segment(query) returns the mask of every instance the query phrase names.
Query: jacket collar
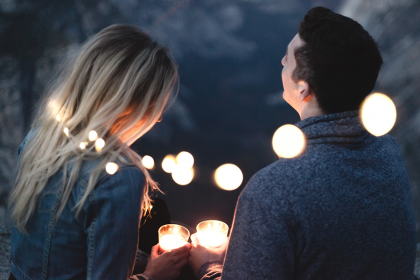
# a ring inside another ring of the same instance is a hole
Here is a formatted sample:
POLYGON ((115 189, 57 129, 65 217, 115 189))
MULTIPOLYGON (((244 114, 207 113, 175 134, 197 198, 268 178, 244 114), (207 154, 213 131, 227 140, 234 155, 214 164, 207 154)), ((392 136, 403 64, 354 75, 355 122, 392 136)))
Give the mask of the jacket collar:
POLYGON ((296 126, 300 128, 305 135, 308 144, 335 143, 345 145, 352 145, 358 146, 362 144, 370 134, 366 131, 361 122, 359 111, 355 110, 356 111, 349 111, 313 117, 311 117, 297 123, 296 126))

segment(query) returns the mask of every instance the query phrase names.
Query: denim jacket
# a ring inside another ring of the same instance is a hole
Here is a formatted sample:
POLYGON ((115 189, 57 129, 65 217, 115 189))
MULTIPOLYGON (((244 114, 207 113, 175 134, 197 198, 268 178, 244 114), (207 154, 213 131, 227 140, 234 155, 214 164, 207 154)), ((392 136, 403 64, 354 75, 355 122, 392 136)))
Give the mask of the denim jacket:
MULTIPOLYGON (((152 279, 147 274, 132 276, 133 267, 136 259, 145 259, 145 254, 137 249, 142 206, 143 189, 145 185, 145 177, 139 168, 118 162, 119 170, 112 176, 103 171, 95 187, 84 204, 81 213, 76 217, 74 207, 83 195, 92 169, 97 165, 98 161, 85 161, 81 168, 79 177, 72 190, 65 207, 59 218, 55 221, 55 216, 58 209, 62 186, 63 171, 58 172, 49 179, 37 202, 37 209, 30 219, 26 226, 27 234, 21 233, 16 227, 12 226, 11 248, 11 271, 18 280, 72 279, 152 279)), ((19 148, 18 158, 25 145, 31 134, 30 132, 19 148)))

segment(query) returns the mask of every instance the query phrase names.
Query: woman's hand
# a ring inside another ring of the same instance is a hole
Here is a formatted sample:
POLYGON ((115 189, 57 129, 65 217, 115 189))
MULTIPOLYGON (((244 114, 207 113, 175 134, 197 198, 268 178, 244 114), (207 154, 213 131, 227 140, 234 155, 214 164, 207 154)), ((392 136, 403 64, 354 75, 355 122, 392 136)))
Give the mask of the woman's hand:
POLYGON ((160 255, 158 254, 159 248, 159 244, 152 247, 151 252, 147 266, 144 272, 149 275, 155 280, 171 280, 176 278, 179 276, 181 268, 188 263, 188 259, 190 252, 191 244, 188 243, 182 247, 175 249, 167 251, 160 255))
POLYGON ((198 272, 202 265, 210 261, 223 261, 228 247, 229 242, 229 238, 226 238, 226 240, 221 246, 217 248, 213 248, 200 243, 199 239, 197 237, 194 233, 191 237, 192 245, 189 258, 189 264, 195 276, 197 277, 198 272))

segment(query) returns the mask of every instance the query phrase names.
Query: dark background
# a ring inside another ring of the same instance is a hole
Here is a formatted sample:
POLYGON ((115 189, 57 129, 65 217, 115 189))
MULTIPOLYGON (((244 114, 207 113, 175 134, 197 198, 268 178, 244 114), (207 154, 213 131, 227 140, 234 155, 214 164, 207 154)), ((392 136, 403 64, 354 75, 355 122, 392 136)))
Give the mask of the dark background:
POLYGON ((322 5, 358 20, 378 42, 385 62, 376 89, 389 95, 397 105, 398 116, 396 126, 391 132, 400 145, 412 185, 413 206, 417 216, 417 230, 420 235, 420 109, 420 0, 339 0, 335 1, 283 0, 159 0, 95 0, 87 1, 65 0, 60 1, 40 0, 0 0, 0 224, 8 224, 6 205, 7 195, 12 185, 16 162, 16 149, 27 133, 34 107, 47 88, 55 73, 63 68, 63 58, 94 33, 113 23, 128 23, 138 25, 158 41, 170 49, 179 69, 181 83, 178 98, 163 116, 163 121, 132 146, 141 155, 151 155, 155 160, 155 168, 150 172, 166 194, 158 196, 166 201, 173 221, 194 229, 198 222, 208 219, 219 219, 231 225, 237 198, 247 182, 255 172, 277 159, 271 145, 271 138, 276 129, 282 125, 299 121, 297 113, 282 100, 281 61, 288 44, 297 32, 299 22, 312 6, 322 5), (188 186, 179 186, 161 168, 161 162, 166 154, 176 154, 186 150, 195 156, 196 177, 188 186), (240 167, 244 175, 244 182, 236 191, 224 191, 217 188, 213 178, 214 169, 225 163, 233 163, 240 167))

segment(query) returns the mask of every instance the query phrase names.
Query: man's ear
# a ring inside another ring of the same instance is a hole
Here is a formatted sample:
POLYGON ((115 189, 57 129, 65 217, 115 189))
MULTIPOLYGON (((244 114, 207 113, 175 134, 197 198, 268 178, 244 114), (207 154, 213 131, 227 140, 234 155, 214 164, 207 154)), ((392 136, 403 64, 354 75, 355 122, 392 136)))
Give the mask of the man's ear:
POLYGON ((298 97, 299 101, 302 101, 308 97, 311 93, 311 89, 309 85, 306 81, 299 81, 298 84, 299 93, 298 97))

